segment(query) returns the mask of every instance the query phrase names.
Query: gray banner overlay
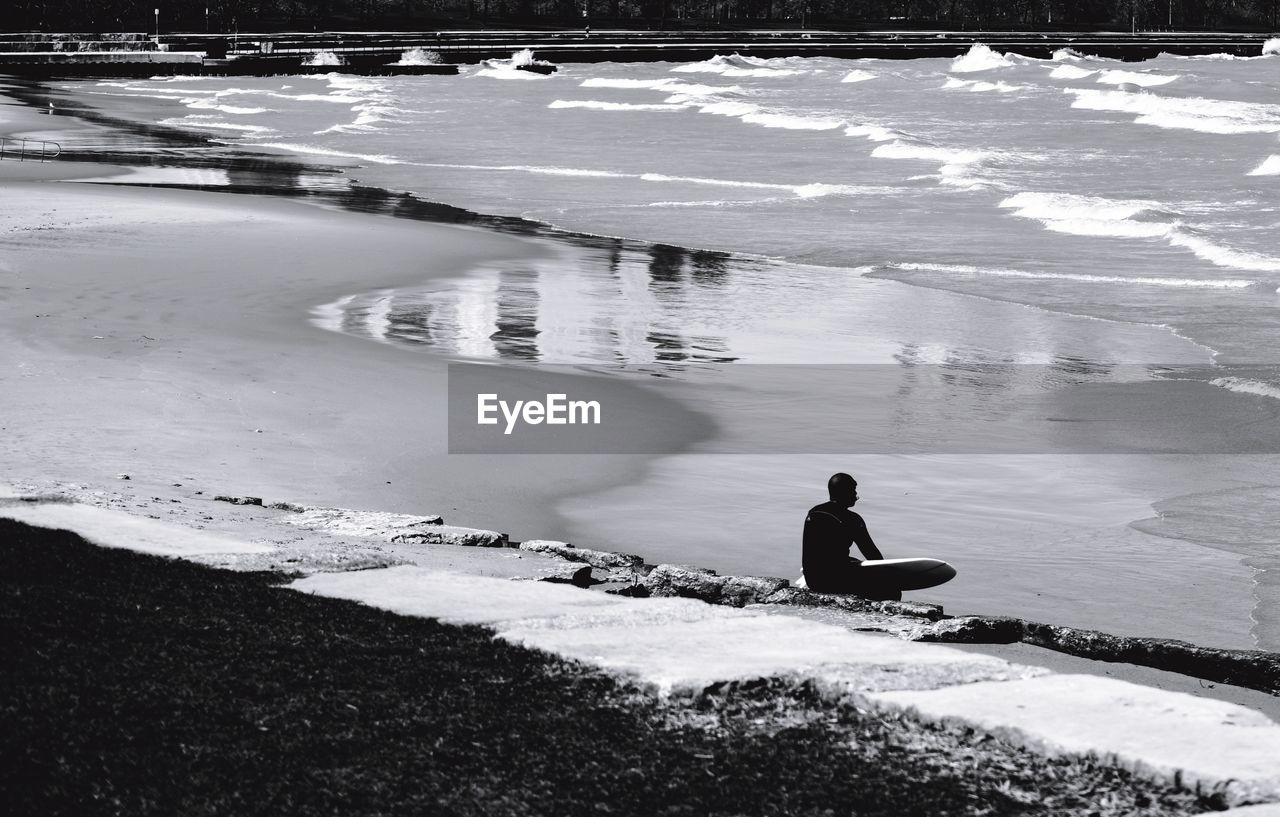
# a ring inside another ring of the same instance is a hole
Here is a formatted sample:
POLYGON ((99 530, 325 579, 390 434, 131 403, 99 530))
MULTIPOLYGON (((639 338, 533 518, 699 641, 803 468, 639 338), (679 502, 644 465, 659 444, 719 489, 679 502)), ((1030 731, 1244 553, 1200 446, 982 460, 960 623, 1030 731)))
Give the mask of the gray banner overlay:
POLYGON ((1066 359, 1049 364, 775 365, 742 364, 590 366, 450 364, 449 369, 449 452, 457 454, 671 454, 684 451, 755 454, 813 454, 1280 453, 1280 367, 1222 368, 1099 363, 1066 359))

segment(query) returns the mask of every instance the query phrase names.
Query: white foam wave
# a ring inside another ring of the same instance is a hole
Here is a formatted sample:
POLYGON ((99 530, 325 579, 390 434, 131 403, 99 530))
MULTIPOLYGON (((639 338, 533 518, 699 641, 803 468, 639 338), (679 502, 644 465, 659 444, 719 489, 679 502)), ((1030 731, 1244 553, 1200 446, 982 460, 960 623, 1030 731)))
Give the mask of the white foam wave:
POLYGON ((845 120, 818 116, 765 112, 747 113, 739 118, 746 123, 759 125, 764 127, 797 130, 810 130, 821 131, 838 129, 846 125, 845 120))
POLYGON ((678 81, 670 79, 661 79, 601 78, 587 78, 580 83, 580 87, 595 87, 629 89, 656 89, 663 88, 678 81))
POLYGON ((216 99, 192 98, 181 100, 188 107, 194 109, 216 110, 222 113, 233 115, 253 115, 268 112, 269 109, 260 107, 244 107, 220 104, 216 99))
POLYGON ((386 129, 378 126, 382 123, 403 121, 403 117, 409 112, 394 106, 372 102, 354 106, 352 110, 358 112, 357 117, 351 123, 334 125, 328 128, 314 132, 318 135, 331 132, 344 133, 362 133, 382 131, 386 129))
POLYGON ((305 66, 340 66, 344 64, 342 58, 333 51, 319 51, 314 53, 310 59, 303 63, 305 66))
POLYGON ((728 77, 780 77, 806 73, 798 69, 774 67, 777 61, 734 54, 729 56, 718 55, 708 60, 673 67, 671 71, 681 73, 713 73, 728 77))
POLYGON ((670 112, 683 110, 688 106, 684 104, 656 103, 648 104, 625 103, 594 100, 556 100, 548 104, 548 108, 555 109, 584 109, 606 111, 631 111, 670 112))
POLYGON ((1077 80, 1086 78, 1096 73, 1096 71, 1081 68, 1074 65, 1066 64, 1056 66, 1050 73, 1049 76, 1056 79, 1077 80))
POLYGON ((851 125, 845 129, 845 135, 855 137, 862 137, 874 142, 884 142, 902 138, 904 134, 896 130, 876 125, 851 125))
POLYGON ((1233 289, 1253 287, 1256 282, 1240 279, 1198 279, 1184 278, 1132 277, 1083 273, 1038 272, 1004 268, 991 268, 963 265, 916 263, 893 263, 884 267, 906 271, 921 271, 965 275, 976 277, 985 276, 1041 280, 1060 280, 1087 283, 1119 284, 1184 288, 1233 289))
POLYGON ((739 207, 779 201, 777 198, 765 198, 763 199, 739 200, 674 201, 661 201, 649 203, 643 206, 650 208, 671 209, 681 208, 724 207, 739 207))
POLYGON ((876 158, 931 161, 940 163, 938 175, 939 182, 944 185, 969 190, 976 190, 986 187, 986 182, 972 173, 972 166, 988 158, 988 154, 978 151, 948 148, 896 140, 878 145, 872 152, 871 157, 876 158))
POLYGON ((1275 55, 1280 54, 1280 38, 1271 38, 1264 42, 1261 52, 1262 56, 1275 55))
POLYGON ((1168 236, 1169 243, 1189 250, 1198 257, 1219 266, 1248 271, 1269 272, 1280 272, 1280 259, 1251 252, 1237 250, 1217 244, 1180 229, 1173 229, 1168 236))
POLYGON ((1021 192, 1003 200, 998 206, 1017 210, 1015 215, 1039 220, 1068 221, 1088 219, 1107 222, 1124 221, 1142 213, 1160 209, 1159 203, 1147 200, 1118 200, 1072 194, 1021 192))
POLYGON ((210 129, 235 131, 250 134, 265 134, 273 132, 272 128, 265 126, 223 122, 212 116, 192 115, 184 117, 179 117, 160 120, 159 124, 177 127, 192 127, 200 129, 210 129))
POLYGON ((859 69, 855 69, 848 72, 841 80, 842 83, 854 83, 867 81, 877 78, 878 75, 871 72, 859 69))
POLYGON ((1163 239, 1171 245, 1188 250, 1198 257, 1215 265, 1241 270, 1269 272, 1280 271, 1280 259, 1226 247, 1198 236, 1175 222, 1151 220, 1133 220, 1138 214, 1162 212, 1162 206, 1156 202, 1144 200, 1119 200, 1073 194, 1023 192, 1007 198, 1000 203, 1000 207, 1014 210, 1013 215, 1038 221, 1048 230, 1080 236, 1143 239, 1163 239))
POLYGON ((699 111, 702 113, 733 117, 741 117, 761 111, 758 105, 734 101, 716 101, 699 104, 699 111))
POLYGON ((397 65, 430 65, 439 64, 443 61, 441 55, 437 52, 421 47, 416 47, 403 51, 397 65))
POLYGON ((1063 92, 1075 96, 1072 108, 1137 114, 1135 122, 1169 129, 1183 129, 1218 135, 1280 132, 1280 105, 1200 98, 1196 97, 1183 98, 1167 97, 1147 92, 1132 93, 1118 90, 1100 90, 1067 88, 1063 92))
MULTIPOLYGON (((811 198, 827 196, 876 194, 885 192, 883 187, 872 186, 839 185, 823 183, 789 184, 773 182, 762 182, 686 176, 679 176, 657 173, 626 173, 614 171, 546 166, 514 165, 488 165, 429 163, 415 163, 416 166, 452 169, 527 173, 541 175, 594 178, 632 179, 654 183, 671 183, 784 192, 800 198, 811 198)), ((687 206, 680 203, 667 202, 671 206, 687 206)))
POLYGON ((354 97, 345 93, 337 93, 335 94, 310 94, 288 95, 279 95, 283 98, 297 101, 335 103, 349 105, 355 102, 363 101, 363 97, 354 97))
POLYGON ((1272 155, 1247 174, 1253 176, 1276 175, 1280 175, 1280 155, 1272 155))
POLYGON ((1168 84, 1178 79, 1181 75, 1163 75, 1141 72, 1136 72, 1114 69, 1102 71, 1095 81, 1104 84, 1119 85, 1128 83, 1142 87, 1154 87, 1168 84))
POLYGON ((1013 66, 1013 62, 1005 55, 995 51, 983 43, 974 43, 967 53, 954 59, 949 70, 954 73, 968 73, 984 71, 1013 66))
POLYGON ((401 164, 400 161, 390 156, 375 154, 363 154, 343 151, 305 144, 281 142, 274 142, 270 143, 253 143, 248 146, 260 147, 284 150, 292 152, 351 159, 379 164, 401 164))
POLYGON ((1051 59, 1056 62, 1071 61, 1080 61, 1085 59, 1085 55, 1071 48, 1062 48, 1053 52, 1051 59))
POLYGON ((976 80, 965 80, 949 77, 941 88, 945 90, 952 90, 963 89, 972 92, 992 92, 1009 93, 1024 90, 1027 86, 1006 83, 1002 81, 991 82, 976 80))
POLYGON ((691 97, 733 93, 739 93, 743 90, 737 86, 717 86, 682 82, 672 78, 654 80, 595 78, 588 78, 580 83, 580 87, 627 89, 658 90, 671 94, 678 94, 691 97))
POLYGON ((1211 385, 1235 392, 1280 399, 1280 387, 1266 382, 1250 379, 1230 376, 1210 380, 1211 385))
POLYGON ((497 65, 489 65, 488 61, 478 70, 473 75, 505 80, 541 80, 547 78, 541 74, 518 69, 504 62, 497 65))
MULTIPOLYGON (((148 78, 153 81, 162 81, 176 83, 207 81, 210 78, 203 76, 194 76, 179 75, 171 76, 158 75, 148 78)), ((107 83, 97 83, 100 84, 109 84, 107 83)))
POLYGON ((982 152, 906 143, 901 141, 896 141, 876 147, 871 156, 878 158, 903 159, 915 159, 942 162, 946 164, 967 164, 979 161, 987 155, 982 152))

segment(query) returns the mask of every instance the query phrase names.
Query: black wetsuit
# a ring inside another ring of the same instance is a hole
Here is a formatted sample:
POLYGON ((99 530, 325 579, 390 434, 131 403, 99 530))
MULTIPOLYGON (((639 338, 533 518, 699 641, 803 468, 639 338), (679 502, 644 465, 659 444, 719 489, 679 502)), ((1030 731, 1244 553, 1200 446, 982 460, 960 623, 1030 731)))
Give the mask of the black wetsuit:
POLYGON ((803 533, 803 572, 807 586, 816 592, 849 593, 875 599, 901 599, 901 592, 895 588, 881 586, 860 571, 860 561, 850 556, 851 546, 856 544, 865 558, 878 560, 883 558, 873 541, 861 516, 854 511, 830 501, 811 508, 806 518, 803 533))

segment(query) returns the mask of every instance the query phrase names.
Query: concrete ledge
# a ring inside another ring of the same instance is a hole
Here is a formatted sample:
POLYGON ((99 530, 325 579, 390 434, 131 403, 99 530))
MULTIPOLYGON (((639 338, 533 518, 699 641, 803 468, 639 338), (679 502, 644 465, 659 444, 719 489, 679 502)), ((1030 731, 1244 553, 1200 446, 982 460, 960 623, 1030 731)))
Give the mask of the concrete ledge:
POLYGON ((37 504, 14 504, 0 509, 0 516, 43 528, 70 530, 97 545, 168 556, 193 557, 217 554, 265 554, 274 550, 271 546, 251 543, 230 537, 138 517, 124 512, 78 504, 41 502, 37 504))
POLYGON ((942 722, 960 721, 1045 754, 1093 755, 1141 775, 1221 797, 1228 806, 1280 800, 1280 727, 1262 714, 1234 704, 1146 687, 1114 679, 1079 675, 1050 675, 1038 678, 998 683, 980 683, 929 691, 894 691, 868 695, 877 704, 913 710, 923 719, 942 722))

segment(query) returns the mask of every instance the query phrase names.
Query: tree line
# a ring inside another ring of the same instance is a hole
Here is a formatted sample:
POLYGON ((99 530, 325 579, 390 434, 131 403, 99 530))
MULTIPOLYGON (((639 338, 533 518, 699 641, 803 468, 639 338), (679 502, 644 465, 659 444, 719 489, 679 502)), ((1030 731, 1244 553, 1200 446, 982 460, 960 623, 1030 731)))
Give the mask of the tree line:
POLYGON ((8 10, 0 13, 0 30, 83 32, 129 31, 170 33, 290 30, 416 30, 442 28, 545 26, 644 28, 789 27, 990 30, 1275 30, 1280 9, 1280 0, 7 0, 8 10))

